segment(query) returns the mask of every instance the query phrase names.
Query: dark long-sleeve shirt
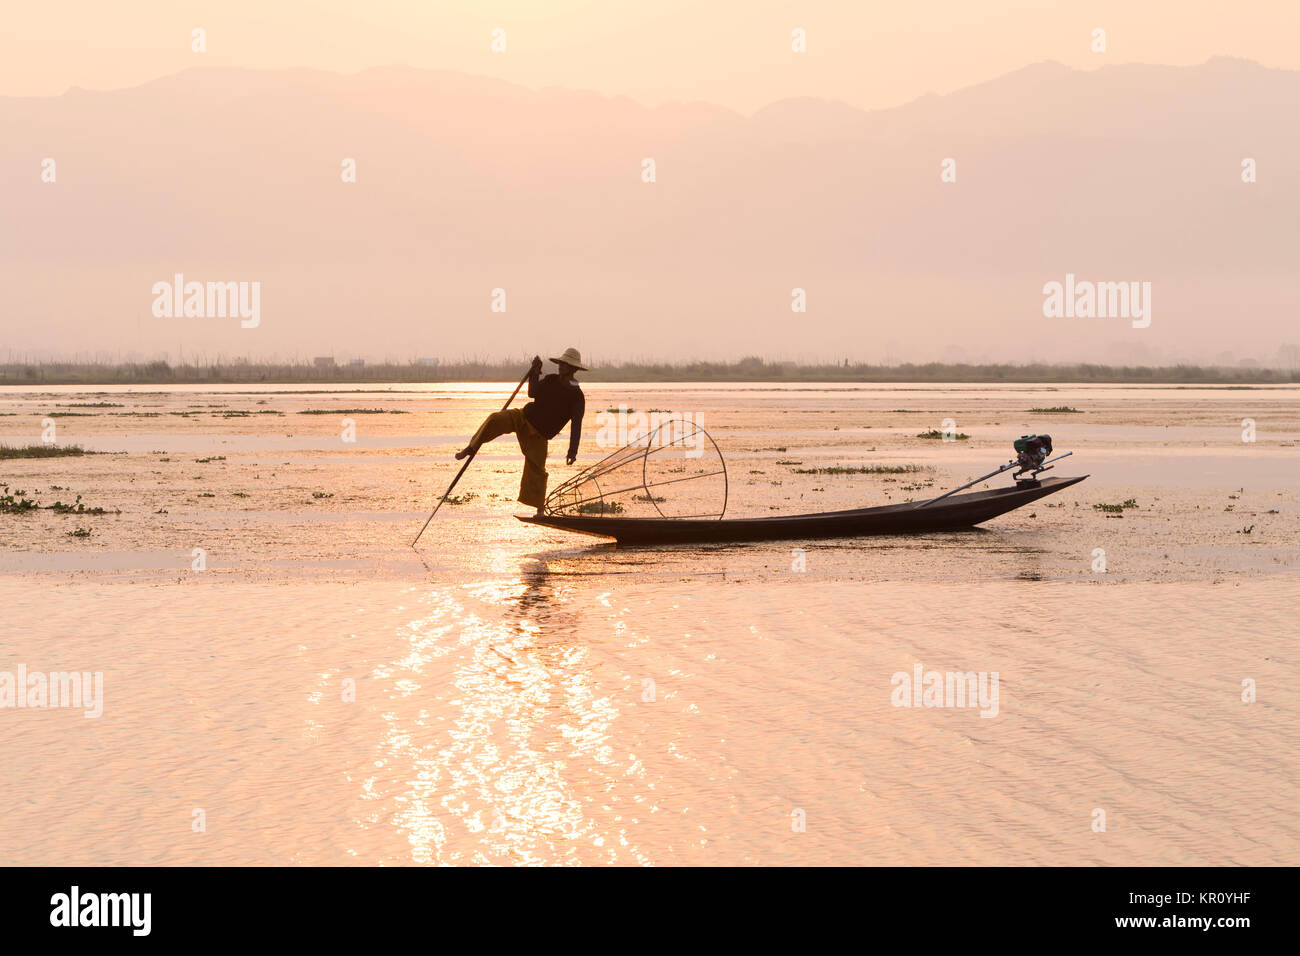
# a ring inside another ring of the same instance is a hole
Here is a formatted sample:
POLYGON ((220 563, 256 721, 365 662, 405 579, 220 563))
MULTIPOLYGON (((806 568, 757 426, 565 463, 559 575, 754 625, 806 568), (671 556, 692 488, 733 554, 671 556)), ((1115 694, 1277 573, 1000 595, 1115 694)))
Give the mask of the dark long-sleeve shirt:
POLYGON ((551 374, 541 377, 539 371, 533 371, 529 378, 528 395, 535 400, 523 407, 524 414, 537 431, 549 440, 555 437, 567 422, 571 422, 569 447, 567 457, 576 457, 581 435, 581 425, 585 410, 585 398, 577 382, 572 379, 565 380, 557 374, 551 374))

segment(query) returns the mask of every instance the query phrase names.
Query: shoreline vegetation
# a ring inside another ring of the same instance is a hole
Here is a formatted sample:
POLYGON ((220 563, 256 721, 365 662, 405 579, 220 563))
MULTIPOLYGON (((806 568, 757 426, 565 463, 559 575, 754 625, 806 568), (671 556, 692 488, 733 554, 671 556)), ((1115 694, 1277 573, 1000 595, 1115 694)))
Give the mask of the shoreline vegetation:
MULTIPOLYGON (((733 362, 644 363, 628 362, 596 366, 581 376, 587 382, 715 382, 899 383, 908 382, 967 383, 1062 383, 1208 385, 1244 386, 1299 383, 1300 370, 1231 366, 1117 366, 1097 364, 1020 364, 910 363, 894 365, 856 364, 797 364, 750 357, 733 362)), ((70 362, 0 363, 0 385, 34 386, 55 385, 290 384, 384 384, 513 381, 528 364, 528 358, 505 361, 466 360, 436 364, 387 362, 360 365, 238 361, 197 365, 171 365, 164 361, 110 364, 70 362)))

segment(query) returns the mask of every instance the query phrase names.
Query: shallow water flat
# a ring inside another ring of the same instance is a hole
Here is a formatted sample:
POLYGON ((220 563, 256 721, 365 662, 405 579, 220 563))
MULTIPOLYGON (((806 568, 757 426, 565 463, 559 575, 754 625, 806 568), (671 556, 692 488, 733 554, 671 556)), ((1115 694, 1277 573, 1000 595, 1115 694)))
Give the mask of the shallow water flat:
MULTIPOLYGON (((1093 474, 1087 482, 972 531, 911 537, 661 549, 622 548, 514 522, 519 460, 506 441, 487 448, 415 552, 407 545, 456 467, 448 452, 499 399, 499 386, 330 389, 0 390, 0 443, 35 443, 51 410, 60 438, 111 454, 0 461, 0 482, 45 504, 75 497, 121 514, 0 513, 0 670, 102 672, 102 716, 87 720, 81 708, 0 708, 0 743, 13 771, 0 797, 0 858, 9 863, 976 863, 1293 864, 1299 861, 1296 626, 1292 617, 1300 540, 1297 389, 1199 390, 1056 387, 588 386, 590 415, 619 405, 693 413, 721 445, 733 476, 728 514, 759 515, 856 507, 926 497, 1002 463, 1016 434, 1049 430, 1071 457, 1057 474, 1093 474), (898 684, 921 671, 997 676, 997 705, 899 699, 898 684), (826 475, 814 467, 917 463, 917 475, 826 475), (970 439, 949 443, 914 437, 951 417, 970 439), (1080 412, 1030 415, 1027 409, 1064 405, 1080 412), (1256 422, 1255 442, 1241 441, 1244 418, 1256 422), (342 440, 350 416, 358 441, 342 440)), ((585 432, 584 460, 602 455, 594 419, 585 432)), ((572 472, 552 459, 553 482, 572 472)))
POLYGON ((1296 861, 1296 659, 1277 640, 1290 626, 1290 589, 1272 581, 1239 586, 1174 583, 1141 588, 1028 583, 952 584, 937 592, 903 582, 820 582, 811 601, 808 582, 601 575, 579 562, 538 563, 522 573, 450 585, 87 584, 41 591, 4 581, 0 596, 18 619, 38 623, 6 638, 5 654, 35 667, 104 670, 103 716, 89 721, 76 711, 12 710, 0 726, 0 743, 18 768, 0 797, 0 855, 6 862, 147 863, 1169 863, 1288 863, 1296 861), (894 676, 917 667, 999 674, 995 716, 988 707, 896 707, 894 676), (1259 701, 1242 703, 1242 679, 1257 681, 1259 701), (191 832, 194 810, 204 811, 206 832, 191 832), (1092 831, 1097 809, 1105 812, 1106 832, 1092 831))

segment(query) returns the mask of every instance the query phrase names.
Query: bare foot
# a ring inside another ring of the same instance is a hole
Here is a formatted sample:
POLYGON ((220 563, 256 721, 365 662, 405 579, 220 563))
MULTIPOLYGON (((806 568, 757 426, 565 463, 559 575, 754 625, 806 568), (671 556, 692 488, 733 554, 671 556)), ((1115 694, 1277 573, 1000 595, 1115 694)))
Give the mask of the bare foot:
POLYGON ((467 447, 455 453, 455 460, 462 460, 472 454, 473 450, 469 447, 467 447))

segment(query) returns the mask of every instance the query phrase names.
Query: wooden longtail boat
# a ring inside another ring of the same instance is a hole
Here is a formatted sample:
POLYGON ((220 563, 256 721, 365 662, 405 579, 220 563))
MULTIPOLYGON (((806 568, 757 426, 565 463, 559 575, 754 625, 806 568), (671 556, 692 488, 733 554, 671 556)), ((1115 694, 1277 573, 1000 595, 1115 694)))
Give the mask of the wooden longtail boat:
POLYGON ((1013 442, 1018 457, 993 471, 928 500, 840 511, 784 516, 726 519, 727 469, 715 442, 695 423, 675 419, 642 436, 561 484, 548 496, 543 514, 517 517, 523 522, 612 539, 624 545, 654 545, 913 534, 970 528, 1084 480, 1088 476, 1037 478, 1072 451, 1048 459, 1053 449, 1050 435, 1027 435, 1013 442), (684 514, 675 514, 659 490, 705 487, 711 482, 711 493, 687 498, 684 514), (957 494, 1010 469, 1016 469, 1014 487, 957 494), (645 516, 626 514, 637 507, 645 516), (654 464, 670 466, 651 470, 654 464))
POLYGON ((968 529, 1080 482, 1088 475, 1067 478, 1051 477, 1038 481, 1021 482, 1013 487, 948 496, 928 502, 912 502, 859 509, 788 516, 730 519, 625 518, 597 515, 567 515, 517 516, 523 522, 614 539, 621 544, 644 545, 729 542, 909 534, 968 529))

